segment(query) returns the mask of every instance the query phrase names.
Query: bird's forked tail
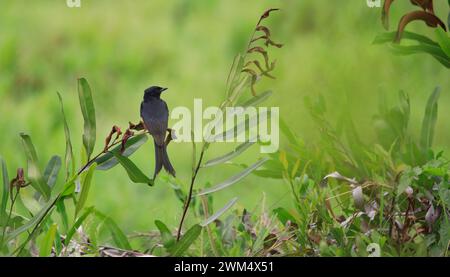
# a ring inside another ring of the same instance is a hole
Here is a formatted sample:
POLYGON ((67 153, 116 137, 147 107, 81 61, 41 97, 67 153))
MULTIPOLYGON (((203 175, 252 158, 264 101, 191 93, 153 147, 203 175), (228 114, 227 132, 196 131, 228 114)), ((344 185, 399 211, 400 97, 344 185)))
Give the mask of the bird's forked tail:
POLYGON ((170 162, 166 149, 166 145, 165 144, 161 145, 158 145, 155 140, 154 144, 155 150, 155 166, 154 177, 152 178, 155 178, 157 174, 161 171, 162 167, 170 174, 175 177, 175 171, 173 167, 170 162))

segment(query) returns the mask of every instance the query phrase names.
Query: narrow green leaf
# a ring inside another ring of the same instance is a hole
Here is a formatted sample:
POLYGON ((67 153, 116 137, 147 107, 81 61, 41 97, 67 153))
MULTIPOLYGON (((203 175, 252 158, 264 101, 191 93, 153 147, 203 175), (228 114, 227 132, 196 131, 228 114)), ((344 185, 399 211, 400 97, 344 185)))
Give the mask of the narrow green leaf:
MULTIPOLYGON (((7 205, 9 194, 9 180, 6 163, 1 156, 0 158, 2 170, 2 177, 3 181, 2 192, 2 198, 0 208, 0 216, 1 218, 4 214, 6 218, 6 213, 7 205)), ((6 219, 4 223, 6 224, 6 219)))
POLYGON ((82 209, 83 209, 87 199, 89 192, 92 180, 93 175, 96 168, 96 164, 95 163, 90 166, 88 171, 83 181, 83 182, 80 195, 78 201, 76 205, 75 216, 75 218, 82 209))
POLYGON ((200 224, 200 226, 204 227, 215 221, 218 218, 227 211, 235 204, 238 199, 237 197, 236 197, 231 200, 222 208, 214 214, 205 220, 200 224))
POLYGON ((183 236, 172 248, 170 252, 171 256, 173 256, 178 257, 182 255, 197 238, 200 234, 202 230, 202 228, 200 225, 196 224, 187 231, 183 236))
POLYGON ((49 199, 50 195, 50 189, 44 180, 38 166, 38 160, 36 152, 31 140, 29 136, 23 133, 19 134, 21 136, 25 152, 28 162, 28 178, 32 181, 31 185, 47 200, 49 199))
POLYGON ((131 250, 131 246, 126 236, 123 232, 113 220, 109 217, 103 214, 98 211, 95 211, 96 216, 100 219, 104 221, 103 222, 105 226, 110 232, 117 247, 128 250, 131 250))
POLYGON ((438 27, 435 31, 435 32, 437 36, 437 41, 444 53, 450 58, 450 38, 445 31, 439 28, 438 27))
POLYGON ((142 183, 150 185, 153 185, 153 181, 144 174, 131 160, 117 153, 112 152, 116 158, 126 171, 131 181, 135 183, 142 183))
POLYGON ((48 163, 44 172, 44 176, 43 177, 45 181, 50 188, 52 188, 56 182, 62 162, 60 157, 56 155, 52 157, 48 163))
POLYGON ((236 82, 239 78, 244 61, 243 56, 239 54, 237 55, 236 55, 233 61, 227 80, 227 93, 226 95, 228 99, 230 97, 236 82))
POLYGON ((247 168, 243 171, 238 174, 215 186, 207 189, 202 190, 197 196, 204 195, 218 191, 228 187, 236 183, 241 180, 259 167, 267 161, 268 159, 269 158, 265 157, 247 168))
POLYGON ((240 106, 246 108, 246 107, 255 106, 261 103, 267 99, 273 94, 271 90, 269 90, 258 94, 257 96, 251 98, 247 101, 242 104, 236 106, 240 106))
MULTIPOLYGON (((438 46, 438 44, 429 38, 423 35, 421 35, 417 33, 412 32, 404 31, 402 35, 402 36, 403 41, 405 39, 414 40, 418 42, 423 44, 427 44, 431 45, 438 46)), ((393 32, 383 33, 376 36, 376 37, 373 43, 376 44, 389 43, 393 42, 397 34, 396 30, 393 32)))
POLYGON ((57 201, 56 205, 57 211, 60 215, 61 219, 64 229, 64 231, 67 231, 68 229, 69 224, 68 221, 68 217, 65 205, 64 199, 59 200, 61 201, 57 201))
POLYGON ((39 253, 40 257, 47 257, 51 256, 52 251, 52 247, 55 240, 55 237, 57 229, 57 224, 55 223, 53 224, 52 224, 48 231, 43 238, 42 243, 41 241, 40 249, 39 253))
POLYGON ((155 220, 155 224, 159 231, 160 231, 161 237, 164 246, 168 251, 175 243, 175 239, 174 237, 168 228, 163 222, 159 220, 155 220))
POLYGON ((203 167, 208 167, 224 163, 240 155, 241 154, 251 146, 256 142, 253 142, 249 141, 240 145, 231 152, 217 158, 210 160, 205 163, 203 167))
POLYGON ((70 131, 65 114, 64 109, 62 98, 59 92, 57 92, 57 93, 59 99, 62 117, 63 119, 65 135, 66 142, 65 157, 66 179, 66 181, 69 177, 71 173, 75 173, 75 164, 73 150, 71 140, 70 131), (71 166, 71 171, 69 168, 70 164, 71 166))
POLYGON ((70 242, 76 231, 86 219, 89 215, 95 211, 93 206, 88 208, 86 208, 81 216, 77 219, 73 225, 69 230, 64 241, 64 244, 67 246, 70 242))
MULTIPOLYGON (((116 153, 120 153, 121 145, 114 148, 108 152, 96 159, 95 161, 98 165, 96 169, 99 170, 106 170, 110 169, 115 166, 119 163, 118 161, 111 152, 116 153)), ((129 157, 140 147, 148 140, 147 134, 141 134, 131 138, 126 142, 125 146, 125 150, 122 154, 122 156, 129 157)))
POLYGON ((429 98, 427 103, 422 125, 421 138, 420 143, 423 151, 427 151, 432 145, 434 135, 434 131, 437 118, 438 106, 438 101, 440 94, 440 88, 437 86, 429 98))
POLYGON ((287 221, 291 221, 291 223, 296 223, 296 221, 295 217, 290 214, 287 210, 281 207, 280 207, 273 210, 274 214, 276 214, 276 215, 280 221, 283 225, 286 225, 287 221))
POLYGON ((63 248, 61 240, 61 235, 57 228, 54 241, 54 245, 55 251, 56 256, 59 256, 63 248))
POLYGON ((445 54, 439 46, 423 45, 419 45, 405 46, 394 44, 390 44, 390 49, 394 54, 401 55, 409 55, 414 54, 427 53, 431 55, 443 65, 448 68, 450 68, 450 58, 445 55, 445 54))
POLYGON ((80 105, 84 120, 83 144, 85 148, 88 158, 89 159, 94 149, 96 138, 96 123, 95 110, 91 90, 90 86, 85 78, 79 78, 78 81, 78 89, 79 99, 80 105))

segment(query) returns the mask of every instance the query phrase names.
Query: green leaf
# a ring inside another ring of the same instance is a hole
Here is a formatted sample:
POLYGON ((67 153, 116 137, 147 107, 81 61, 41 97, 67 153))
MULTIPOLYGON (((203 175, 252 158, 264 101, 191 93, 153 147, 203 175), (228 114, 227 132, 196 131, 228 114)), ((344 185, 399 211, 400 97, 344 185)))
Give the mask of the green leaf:
POLYGON ((236 202, 238 198, 236 197, 231 200, 222 208, 214 214, 205 220, 199 225, 203 227, 204 227, 215 221, 218 218, 232 207, 236 202))
MULTIPOLYGON (((0 218, 4 216, 5 216, 5 219, 7 215, 6 211, 9 194, 9 180, 6 163, 1 156, 0 158, 2 170, 3 187, 2 190, 2 197, 0 207, 0 218)), ((5 221, 4 223, 6 224, 6 219, 5 221)))
POLYGON ((286 225, 287 221, 291 221, 291 223, 296 223, 297 221, 294 216, 293 216, 285 209, 281 207, 280 207, 273 210, 274 214, 276 214, 278 218, 283 225, 286 225))
POLYGON ((163 222, 159 220, 155 220, 155 224, 159 231, 160 231, 161 237, 164 246, 168 251, 175 243, 175 239, 174 237, 168 228, 163 222))
POLYGON ((51 200, 46 203, 41 210, 23 225, 16 229, 12 232, 7 235, 7 241, 12 239, 39 223, 47 216, 49 215, 57 202, 60 198, 62 192, 72 185, 77 175, 73 175, 65 184, 60 185, 56 184, 53 190, 55 194, 54 195, 51 200))
POLYGON ((178 257, 182 255, 197 238, 200 234, 202 230, 202 228, 200 225, 196 224, 188 230, 178 242, 172 247, 170 252, 171 256, 173 256, 178 257))
MULTIPOLYGON (((95 161, 98 165, 96 169, 99 170, 106 170, 110 169, 115 166, 119 163, 118 161, 111 152, 116 153, 120 153, 121 145, 114 148, 108 152, 96 159, 95 161)), ((148 140, 147 134, 141 134, 131 138, 126 142, 125 146, 125 150, 122 154, 122 156, 129 157, 140 147, 148 140)))
POLYGON ((69 230, 64 241, 64 244, 67 246, 70 242, 76 231, 86 219, 89 215, 95 211, 93 206, 88 208, 86 208, 83 214, 77 219, 73 225, 69 230))
POLYGON ((224 163, 240 155, 241 154, 251 146, 256 142, 253 142, 249 141, 240 145, 235 149, 233 151, 226 154, 217 158, 210 160, 205 163, 203 167, 208 167, 224 163))
POLYGON ((450 59, 442 50, 439 46, 424 45, 420 45, 404 46, 395 44, 391 44, 390 46, 390 50, 395 54, 400 55, 409 55, 414 54, 427 53, 431 55, 443 65, 448 68, 450 68, 450 59))
POLYGON ((112 152, 116 158, 126 171, 131 181, 135 183, 142 183, 147 184, 152 186, 153 185, 153 181, 144 174, 131 160, 117 153, 112 152))
POLYGON ((103 214, 98 211, 95 211, 96 216, 100 219, 103 220, 103 223, 105 226, 110 232, 117 247, 121 248, 122 249, 131 250, 131 246, 126 236, 123 232, 113 220, 109 217, 103 214))
POLYGON ((48 201, 45 205, 39 212, 23 225, 15 230, 8 234, 7 239, 7 241, 12 239, 39 223, 49 214, 51 209, 53 209, 55 204, 59 198, 60 197, 55 197, 52 201, 48 201))
POLYGON ((56 182, 59 171, 61 167, 62 162, 60 157, 56 155, 52 157, 48 163, 44 172, 44 176, 43 177, 45 181, 50 188, 52 188, 56 182))
POLYGON ((94 149, 96 138, 96 123, 95 110, 91 90, 90 86, 85 78, 79 78, 78 81, 78 90, 80 105, 84 120, 83 144, 85 148, 88 158, 89 159, 94 149))
POLYGON ((239 54, 237 55, 236 55, 233 61, 227 80, 227 91, 226 89, 227 95, 226 93, 227 98, 229 98, 241 74, 241 70, 243 66, 244 60, 243 56, 239 54))
POLYGON ((444 53, 450 58, 450 38, 445 31, 440 28, 436 28, 435 32, 437 36, 437 41, 444 53))
POLYGON ((440 239, 439 238, 439 243, 442 249, 447 253, 448 246, 450 241, 450 224, 449 219, 444 212, 444 217, 441 221, 441 223, 439 231, 439 235, 440 239))
POLYGON ((41 243, 39 253, 40 257, 47 257, 51 256, 52 248, 54 242, 57 229, 57 224, 55 223, 53 224, 52 224, 48 231, 45 235, 41 243))
MULTIPOLYGON (((414 40, 418 42, 423 44, 427 44, 431 45, 438 46, 438 43, 435 42, 429 38, 423 35, 418 34, 413 32, 404 31, 402 35, 402 40, 408 39, 410 40, 414 40)), ((393 42, 397 34, 396 30, 393 32, 383 33, 376 36, 376 37, 373 43, 376 44, 390 43, 393 42)))
POLYGON ((83 209, 87 199, 89 192, 93 175, 97 165, 95 163, 90 166, 88 171, 83 181, 83 182, 80 195, 78 201, 76 205, 75 216, 75 218, 82 209, 83 209))
POLYGON ((65 158, 66 177, 66 181, 68 179, 71 173, 75 173, 75 164, 73 151, 70 134, 70 129, 69 129, 64 110, 63 102, 61 96, 58 91, 57 94, 59 99, 64 126, 65 136, 66 141, 65 158), (71 165, 71 170, 70 172, 69 165, 71 165))
POLYGON ((50 196, 50 189, 44 180, 38 166, 38 160, 36 152, 31 140, 31 138, 27 135, 21 132, 20 136, 21 136, 25 152, 28 162, 28 177, 32 183, 31 184, 47 201, 50 196))
POLYGON ((252 106, 255 106, 261 103, 270 97, 273 93, 271 90, 268 90, 258 94, 257 96, 251 98, 247 101, 241 104, 240 104, 236 106, 240 106, 244 108, 252 106))
POLYGON ((438 105, 438 101, 440 94, 440 88, 436 87, 434 91, 428 100, 422 125, 421 138, 420 142, 422 149, 422 151, 426 151, 431 148, 433 140, 436 121, 437 119, 438 105))
MULTIPOLYGON (((378 35, 375 39, 374 44, 378 44, 385 43, 389 42, 390 49, 394 54, 403 55, 408 55, 420 53, 427 53, 431 55, 436 59, 443 65, 448 68, 450 68, 450 57, 446 53, 445 47, 447 43, 444 37, 440 37, 439 33, 437 38, 443 41, 440 43, 437 43, 425 36, 410 32, 404 32, 402 38, 412 40, 417 42, 417 45, 412 45, 408 46, 400 45, 396 43, 391 43, 394 39, 397 33, 395 32, 378 35), (443 42, 444 47, 440 45, 443 42)), ((445 37, 447 35, 444 33, 445 37)))
POLYGON ((247 168, 243 171, 238 174, 233 176, 225 181, 213 187, 206 189, 202 190, 197 196, 205 195, 211 193, 216 192, 223 189, 228 187, 236 183, 241 180, 263 164, 268 160, 267 156, 247 168))
POLYGON ((61 219, 64 229, 64 230, 68 230, 68 225, 69 225, 68 221, 68 217, 65 205, 64 199, 59 200, 61 201, 57 201, 56 205, 57 211, 60 215, 61 219))

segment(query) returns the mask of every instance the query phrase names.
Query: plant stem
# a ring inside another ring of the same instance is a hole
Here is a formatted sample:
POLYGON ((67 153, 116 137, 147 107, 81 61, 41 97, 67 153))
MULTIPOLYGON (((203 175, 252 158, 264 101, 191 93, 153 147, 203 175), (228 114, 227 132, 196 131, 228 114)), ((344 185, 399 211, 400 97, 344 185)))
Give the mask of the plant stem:
POLYGON ((199 159, 192 176, 188 195, 184 206, 182 217, 180 221, 177 233, 177 241, 179 241, 181 234, 182 227, 191 201, 193 189, 194 184, 204 156, 204 153, 206 149, 206 144, 204 144, 202 148, 201 153, 199 159))

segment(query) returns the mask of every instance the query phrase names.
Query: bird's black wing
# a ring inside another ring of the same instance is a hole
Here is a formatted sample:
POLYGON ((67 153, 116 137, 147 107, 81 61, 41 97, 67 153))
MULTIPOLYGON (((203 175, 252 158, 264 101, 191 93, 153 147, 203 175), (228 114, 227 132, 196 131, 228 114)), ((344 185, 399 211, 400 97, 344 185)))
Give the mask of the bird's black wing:
POLYGON ((166 132, 168 124, 168 112, 167 105, 164 101, 158 100, 160 101, 155 101, 143 102, 141 105, 141 116, 145 124, 148 131, 154 138, 157 145, 163 145, 165 140, 166 132))

